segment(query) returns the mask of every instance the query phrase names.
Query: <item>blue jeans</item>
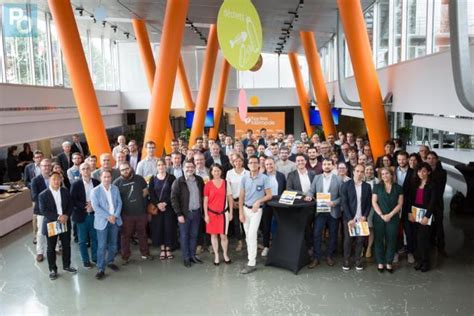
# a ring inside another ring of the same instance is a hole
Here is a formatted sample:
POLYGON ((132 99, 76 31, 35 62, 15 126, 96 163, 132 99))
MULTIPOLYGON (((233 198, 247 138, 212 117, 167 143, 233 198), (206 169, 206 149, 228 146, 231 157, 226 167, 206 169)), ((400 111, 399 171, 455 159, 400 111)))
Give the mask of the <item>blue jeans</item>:
POLYGON ((185 223, 183 224, 179 223, 180 239, 183 259, 189 261, 190 259, 195 257, 196 253, 197 237, 198 237, 201 214, 200 209, 199 211, 189 212, 185 219, 185 223))
POLYGON ((339 220, 332 217, 330 213, 320 213, 316 215, 314 222, 314 253, 313 255, 314 259, 321 260, 322 254, 321 248, 322 236, 326 224, 328 225, 329 233, 329 240, 327 248, 327 257, 333 257, 336 250, 339 220))
POLYGON ((84 264, 88 263, 90 260, 89 253, 87 245, 87 241, 91 240, 90 241, 91 247, 91 255, 92 261, 97 262, 97 235, 93 225, 94 223, 94 214, 90 215, 86 215, 84 222, 80 223, 77 223, 78 235, 80 252, 82 260, 84 264))
POLYGON ((107 253, 107 265, 113 263, 115 256, 117 252, 117 246, 119 226, 116 224, 112 224, 109 222, 104 230, 97 230, 97 239, 98 243, 97 258, 97 266, 98 270, 104 272, 106 263, 105 264, 106 251, 107 253))

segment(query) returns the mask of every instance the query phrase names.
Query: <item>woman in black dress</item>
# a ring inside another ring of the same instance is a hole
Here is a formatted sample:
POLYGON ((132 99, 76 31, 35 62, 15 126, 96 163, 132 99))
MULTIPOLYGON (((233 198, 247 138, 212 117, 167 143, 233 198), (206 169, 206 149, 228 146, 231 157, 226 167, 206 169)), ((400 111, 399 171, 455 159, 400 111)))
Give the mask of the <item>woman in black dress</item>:
POLYGON ((23 164, 18 158, 17 153, 16 155, 17 147, 18 146, 12 146, 8 148, 7 161, 7 172, 9 181, 14 182, 21 180, 21 173, 23 164))
POLYGON ((149 184, 150 202, 149 211, 152 215, 150 226, 151 232, 152 246, 161 247, 160 258, 161 260, 174 258, 172 250, 176 243, 177 233, 177 218, 175 213, 172 208, 170 199, 171 195, 171 187, 176 177, 166 172, 166 163, 164 159, 160 158, 157 161, 157 174, 151 178, 149 184))

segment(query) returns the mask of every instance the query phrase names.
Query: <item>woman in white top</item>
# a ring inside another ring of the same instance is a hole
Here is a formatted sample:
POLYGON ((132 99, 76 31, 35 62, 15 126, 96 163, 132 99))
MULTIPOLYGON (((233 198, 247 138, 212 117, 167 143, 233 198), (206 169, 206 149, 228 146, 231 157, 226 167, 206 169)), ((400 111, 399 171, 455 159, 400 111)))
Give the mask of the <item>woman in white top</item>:
MULTIPOLYGON (((367 219, 368 225, 369 225, 370 233, 368 240, 368 244, 365 255, 366 258, 371 258, 372 256, 372 246, 374 241, 373 222, 374 211, 373 206, 370 211, 369 215, 367 219)), ((365 166, 364 177, 364 181, 370 185, 373 190, 374 186, 380 182, 378 178, 375 177, 375 170, 373 165, 369 164, 365 166)))
POLYGON ((243 155, 234 152, 233 157, 234 168, 228 171, 226 177, 227 187, 228 201, 233 201, 232 204, 233 217, 232 224, 234 235, 238 241, 236 251, 241 251, 243 243, 244 237, 244 233, 241 224, 239 220, 239 210, 238 201, 240 193, 241 185, 242 178, 250 172, 243 168, 244 160, 243 155))

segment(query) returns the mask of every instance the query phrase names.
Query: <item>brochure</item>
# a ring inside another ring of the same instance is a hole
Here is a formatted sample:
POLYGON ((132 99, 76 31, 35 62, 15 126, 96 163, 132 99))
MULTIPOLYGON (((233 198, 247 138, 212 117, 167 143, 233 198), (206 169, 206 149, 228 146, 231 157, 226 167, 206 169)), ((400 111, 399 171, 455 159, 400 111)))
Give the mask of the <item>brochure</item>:
POLYGON ((316 194, 317 210, 315 210, 319 213, 321 213, 326 212, 326 213, 331 211, 331 207, 327 203, 331 201, 331 194, 329 193, 318 193, 316 194))
POLYGON ((297 195, 297 192, 295 191, 291 191, 285 190, 282 194, 279 200, 279 203, 289 205, 293 205, 297 195))
POLYGON ((370 235, 370 231, 369 229, 368 222, 366 221, 362 222, 356 222, 353 228, 350 227, 348 223, 349 233, 351 237, 368 236, 370 235))
MULTIPOLYGON (((414 218, 415 218, 415 222, 416 222, 420 223, 427 211, 426 209, 420 208, 414 206, 413 205, 411 210, 414 218)), ((431 225, 433 216, 430 216, 427 225, 431 225)))
POLYGON ((55 221, 47 224, 47 229, 48 237, 50 237, 58 235, 62 233, 67 232, 67 224, 65 223, 63 224, 57 221, 55 221))

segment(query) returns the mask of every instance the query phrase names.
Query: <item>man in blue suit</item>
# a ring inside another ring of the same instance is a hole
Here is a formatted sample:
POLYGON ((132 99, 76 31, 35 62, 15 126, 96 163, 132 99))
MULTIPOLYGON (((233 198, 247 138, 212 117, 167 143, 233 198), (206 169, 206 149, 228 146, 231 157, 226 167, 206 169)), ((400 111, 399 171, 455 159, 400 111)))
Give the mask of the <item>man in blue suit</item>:
POLYGON ((71 227, 70 216, 72 212, 72 205, 68 189, 61 186, 62 182, 62 175, 57 172, 52 172, 50 176, 48 189, 44 190, 39 196, 39 208, 41 213, 44 217, 43 226, 42 226, 44 235, 48 235, 47 223, 56 222, 67 225, 67 230, 56 235, 47 237, 47 255, 49 270, 50 271, 49 278, 54 281, 58 277, 56 261, 56 246, 58 238, 60 239, 62 247, 62 255, 63 269, 70 273, 77 273, 76 269, 70 266, 71 260, 70 242, 71 236, 71 227))
POLYGON ((122 224, 121 215, 122 202, 120 196, 119 190, 116 186, 112 184, 112 173, 108 170, 103 170, 101 176, 101 184, 93 189, 91 199, 92 208, 95 210, 94 227, 97 232, 98 247, 97 256, 97 265, 98 271, 96 275, 96 279, 100 280, 105 277, 105 270, 106 262, 108 267, 114 271, 120 270, 114 263, 114 258, 117 252, 117 245, 119 228, 122 224), (107 263, 106 260, 106 252, 107 254, 107 263))
POLYGON ((364 268, 362 264, 362 251, 365 240, 366 237, 361 236, 355 237, 350 237, 348 226, 354 227, 357 222, 362 222, 366 221, 370 211, 372 194, 371 187, 368 183, 363 182, 364 166, 357 164, 353 171, 353 179, 350 180, 344 183, 341 188, 341 203, 343 211, 343 218, 344 240, 343 248, 344 258, 343 270, 346 271, 350 270, 350 262, 352 243, 355 239, 356 244, 355 249, 355 265, 357 271, 362 271, 364 268))
POLYGON ((41 161, 44 157, 42 152, 38 150, 34 150, 33 162, 28 164, 25 168, 23 177, 25 184, 28 188, 31 188, 31 182, 34 177, 38 176, 41 172, 40 165, 41 161))
POLYGON ((97 238, 96 231, 94 228, 94 209, 92 208, 91 199, 93 189, 101 183, 91 177, 91 166, 87 163, 82 163, 79 167, 80 175, 80 179, 72 183, 70 191, 73 207, 72 220, 77 224, 79 244, 80 252, 84 267, 87 269, 91 269, 92 265, 90 261, 90 257, 95 264, 97 261, 97 238), (89 254, 87 243, 90 239, 91 253, 91 257, 89 254))

